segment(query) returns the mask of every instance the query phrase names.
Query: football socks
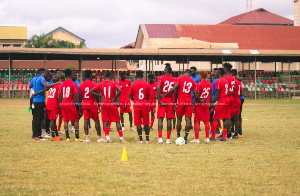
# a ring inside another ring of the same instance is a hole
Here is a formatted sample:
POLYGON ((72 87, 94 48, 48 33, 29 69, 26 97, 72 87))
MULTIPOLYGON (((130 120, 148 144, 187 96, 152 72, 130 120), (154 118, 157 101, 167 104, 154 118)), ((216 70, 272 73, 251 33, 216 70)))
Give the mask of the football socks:
POLYGON ((211 139, 215 139, 216 131, 216 130, 218 126, 218 121, 213 121, 212 126, 211 125, 212 132, 211 139))
POLYGON ((155 118, 154 116, 151 116, 151 121, 150 128, 154 127, 153 126, 153 125, 155 118))
POLYGON ((199 139, 199 134, 200 126, 199 122, 194 122, 194 125, 195 137, 196 140, 199 139))
POLYGON ((167 131, 167 139, 170 139, 171 135, 171 131, 167 131))
POLYGON ((75 131, 75 135, 76 139, 79 139, 79 130, 77 128, 75 131))
POLYGON ((205 132, 206 138, 209 138, 210 124, 207 122, 204 123, 205 127, 205 132))
POLYGON ((242 128, 240 128, 242 127, 238 128, 238 134, 241 135, 242 135, 242 128))
POLYGON ((223 134, 222 139, 226 139, 227 137, 227 129, 223 129, 223 134))
POLYGON ((123 135, 122 130, 118 130, 119 137, 121 138, 122 137, 123 139, 123 135))
POLYGON ((66 138, 66 139, 70 138, 69 134, 69 130, 65 130, 66 138))
POLYGON ((104 128, 104 130, 105 136, 109 136, 109 128, 107 127, 108 128, 104 128))
POLYGON ((162 138, 162 130, 158 130, 158 138, 162 138))

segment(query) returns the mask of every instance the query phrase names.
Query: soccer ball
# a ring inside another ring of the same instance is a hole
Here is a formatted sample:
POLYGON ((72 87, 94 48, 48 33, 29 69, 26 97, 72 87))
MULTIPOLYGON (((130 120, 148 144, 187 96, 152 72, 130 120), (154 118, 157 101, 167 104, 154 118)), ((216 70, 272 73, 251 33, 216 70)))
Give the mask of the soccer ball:
POLYGON ((176 139, 175 144, 178 146, 184 145, 185 143, 185 139, 182 137, 180 137, 176 139))

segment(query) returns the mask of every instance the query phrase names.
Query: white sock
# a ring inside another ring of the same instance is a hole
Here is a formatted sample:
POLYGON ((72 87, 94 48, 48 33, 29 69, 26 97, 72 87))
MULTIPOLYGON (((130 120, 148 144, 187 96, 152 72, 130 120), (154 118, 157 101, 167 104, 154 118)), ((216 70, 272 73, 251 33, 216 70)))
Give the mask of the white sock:
POLYGON ((123 137, 120 137, 120 140, 123 140, 123 137))
POLYGON ((110 136, 106 136, 106 140, 110 140, 110 136))

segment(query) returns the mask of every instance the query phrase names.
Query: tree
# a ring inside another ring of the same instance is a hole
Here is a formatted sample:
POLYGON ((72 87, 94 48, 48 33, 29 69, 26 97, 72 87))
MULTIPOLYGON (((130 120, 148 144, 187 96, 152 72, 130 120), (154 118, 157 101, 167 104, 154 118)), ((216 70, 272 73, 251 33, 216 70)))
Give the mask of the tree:
POLYGON ((28 38, 27 42, 24 47, 29 48, 86 48, 86 44, 82 43, 78 46, 77 47, 74 43, 67 41, 62 41, 53 39, 52 36, 47 36, 44 34, 40 34, 42 35, 33 35, 29 40, 28 38))

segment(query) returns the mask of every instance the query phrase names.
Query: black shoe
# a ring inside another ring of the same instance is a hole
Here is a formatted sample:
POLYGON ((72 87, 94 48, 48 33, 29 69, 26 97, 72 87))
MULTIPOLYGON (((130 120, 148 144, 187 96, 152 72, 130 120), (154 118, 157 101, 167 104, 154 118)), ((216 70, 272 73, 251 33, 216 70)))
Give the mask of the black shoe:
POLYGON ((221 136, 220 134, 217 138, 219 139, 223 137, 222 133, 221 136))
POLYGON ((220 134, 220 132, 219 128, 217 128, 216 133, 216 134, 220 134))
POLYGON ((226 137, 225 139, 221 138, 218 140, 223 141, 227 141, 226 137))

